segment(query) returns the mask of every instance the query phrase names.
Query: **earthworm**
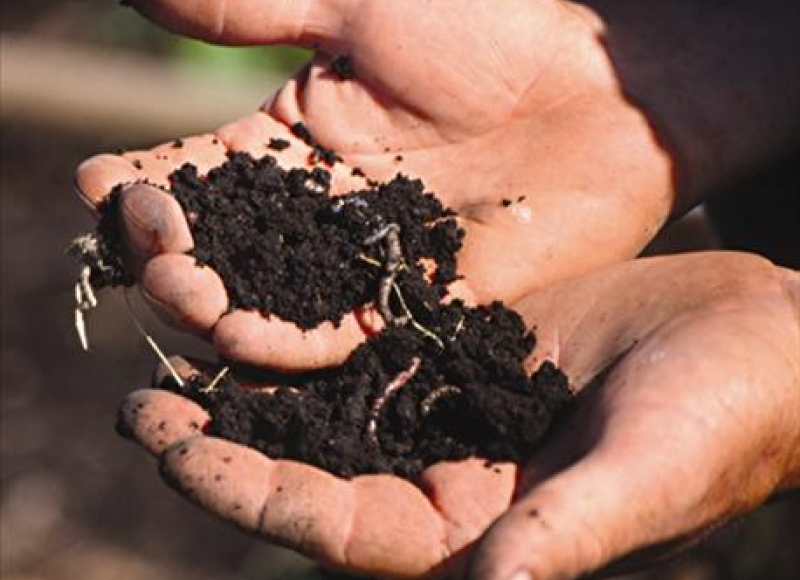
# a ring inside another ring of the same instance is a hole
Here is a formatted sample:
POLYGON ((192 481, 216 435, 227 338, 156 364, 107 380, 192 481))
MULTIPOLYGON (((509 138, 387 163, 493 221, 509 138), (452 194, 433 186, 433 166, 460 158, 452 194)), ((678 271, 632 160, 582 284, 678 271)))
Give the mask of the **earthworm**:
POLYGON ((372 406, 370 414, 370 418, 367 429, 370 436, 373 440, 377 442, 377 421, 382 409, 391 395, 402 387, 412 378, 419 368, 421 361, 419 357, 413 357, 409 368, 399 373, 387 386, 382 394, 376 398, 372 406))
POLYGON ((427 416, 432 411, 433 407, 438 400, 444 397, 461 394, 463 390, 458 387, 451 385, 444 385, 432 391, 420 404, 423 416, 427 416))

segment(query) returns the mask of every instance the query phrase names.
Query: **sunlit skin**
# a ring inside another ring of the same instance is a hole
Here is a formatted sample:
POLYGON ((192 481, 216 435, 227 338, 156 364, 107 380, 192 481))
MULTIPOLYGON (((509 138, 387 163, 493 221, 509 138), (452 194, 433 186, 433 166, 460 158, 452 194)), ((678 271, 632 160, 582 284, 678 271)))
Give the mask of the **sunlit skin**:
MULTIPOLYGON (((794 112, 800 86, 788 67, 775 22, 792 22, 778 11, 759 11, 763 22, 732 10, 695 30, 684 25, 652 30, 654 21, 696 22, 667 3, 650 7, 660 18, 636 19, 637 7, 624 2, 594 7, 550 0, 397 2, 332 0, 282 2, 146 0, 132 3, 146 14, 173 30, 228 44, 290 43, 317 47, 317 57, 257 112, 208 134, 185 139, 181 149, 168 143, 152 150, 94 157, 79 167, 77 185, 85 200, 94 206, 117 184, 144 180, 164 186, 169 173, 188 160, 204 171, 223 162, 228 151, 243 150, 262 156, 271 137, 287 138, 293 146, 277 156, 286 165, 305 165, 309 151, 287 129, 293 122, 304 121, 320 143, 339 152, 345 163, 334 166, 334 191, 341 193, 364 184, 350 173, 357 166, 373 179, 387 179, 398 172, 423 177, 429 189, 460 213, 467 236, 459 264, 466 283, 452 292, 481 301, 517 299, 532 289, 635 256, 667 220, 697 202, 706 191, 787 146, 800 129, 794 112), (355 75, 344 82, 331 71, 332 58, 348 55, 355 75), (712 38, 717 51, 676 51, 675 46, 691 46, 695 38, 712 38), (753 67, 749 77, 735 67, 746 59, 769 60, 772 66, 753 67), (780 83, 781 91, 764 92, 759 83, 780 83), (650 51, 635 46, 637 30, 650 51), (718 107, 718 94, 725 94, 725 107, 718 107)), ((210 335, 220 352, 233 359, 292 370, 339 363, 378 319, 367 310, 359 322, 350 317, 337 337, 330 327, 302 337, 292 326, 240 311, 223 317, 225 299, 213 276, 187 276, 184 268, 160 267, 145 290, 173 322, 210 335), (313 345, 314 355, 304 358, 297 354, 297 345, 313 345), (285 339, 285 348, 274 347, 276 335, 285 339)), ((149 199, 132 200, 126 213, 128 228, 136 251, 142 257, 185 248, 185 227, 176 209, 149 199)))
MULTIPOLYGON (((204 171, 223 162, 228 151, 243 150, 259 156, 270 152, 286 165, 305 165, 310 150, 287 129, 297 121, 305 122, 320 143, 337 151, 345 161, 334 166, 334 192, 343 193, 365 184, 350 171, 357 166, 370 178, 385 180, 399 172, 424 178, 427 188, 459 212, 468 236, 459 263, 467 285, 452 292, 479 300, 514 300, 533 288, 636 255, 666 220, 672 208, 672 162, 653 134, 645 117, 621 95, 611 66, 597 39, 596 23, 574 5, 518 0, 498 4, 468 1, 458 11, 451 2, 429 2, 401 11, 390 2, 359 3, 351 16, 334 2, 282 3, 279 8, 262 2, 231 3, 223 18, 221 2, 146 2, 134 4, 167 26, 205 38, 234 43, 292 42, 320 47, 317 57, 257 112, 209 134, 185 139, 180 149, 169 143, 149 151, 99 156, 82 164, 76 180, 87 202, 98 203, 115 184, 144 180, 166 186, 168 173, 189 160, 204 171), (343 54, 351 58, 354 77, 344 81, 331 72, 330 59, 343 54), (292 146, 279 154, 266 147, 271 137, 288 139, 292 146), (215 30, 221 17, 226 22, 221 35, 215 30), (620 177, 611 185, 606 178, 611 173, 620 177)), ((143 284, 148 295, 178 323, 212 335, 217 348, 232 359, 289 370, 339 363, 377 319, 372 312, 362 313, 361 325, 349 317, 336 337, 329 326, 303 336, 291 326, 250 313, 225 314, 223 289, 213 275, 186 275, 191 263, 172 260, 169 266, 150 264, 143 284), (298 355, 298 345, 313 345, 314 356, 298 355)), ((175 203, 154 191, 147 196, 131 195, 124 212, 133 250, 142 257, 186 249, 188 233, 175 203)))
POLYGON ((276 156, 285 166, 305 166, 310 150, 289 132, 289 125, 302 120, 321 143, 344 158, 332 168, 334 194, 364 186, 351 170, 358 166, 369 178, 386 179, 399 172, 418 177, 459 215, 467 234, 458 265, 465 278, 450 291, 473 302, 502 298, 521 312, 540 338, 529 368, 548 358, 562 366, 584 398, 568 423, 525 465, 486 469, 480 461, 432 466, 416 485, 385 475, 343 481, 298 463, 274 461, 247 449, 198 434, 208 416, 191 402, 162 391, 136 391, 124 404, 121 417, 141 445, 160 457, 169 482, 211 512, 334 567, 386 577, 470 574, 475 580, 506 580, 522 570, 539 579, 575 577, 652 546, 681 544, 800 481, 800 385, 798 375, 798 276, 751 255, 713 254, 630 261, 667 220, 697 203, 711 189, 780 154, 798 134, 798 82, 785 46, 790 19, 780 10, 731 10, 697 16, 690 2, 649 3, 618 1, 589 6, 546 0, 295 1, 139 0, 132 3, 147 16, 175 31, 227 44, 296 44, 317 48, 316 58, 257 112, 210 133, 143 151, 93 157, 80 167, 75 181, 82 198, 94 208, 116 184, 123 184, 122 223, 131 264, 147 297, 167 322, 210 339, 221 354, 236 361, 293 372, 338 363, 382 321, 370 306, 347 316, 339 329, 326 324, 305 334, 289 323, 252 312, 227 312, 228 300, 218 275, 182 254, 193 245, 187 224, 174 200, 151 184, 165 186, 169 173, 188 160, 204 172, 222 163, 233 149, 276 156), (343 81, 329 70, 332 58, 348 55, 355 77, 343 81), (280 154, 266 147, 273 136, 293 143, 280 154), (761 66, 736 69, 736 62, 759 62, 761 66))
MULTIPOLYGON (((476 580, 507 580, 517 570, 531 571, 533 578, 571 578, 619 560, 637 549, 669 544, 668 551, 800 482, 800 372, 798 368, 800 276, 747 254, 704 253, 633 261, 535 292, 513 305, 536 330, 540 342, 528 364, 533 369, 544 359, 554 360, 571 378, 572 386, 585 397, 570 418, 526 464, 488 468, 479 460, 434 465, 414 484, 386 475, 361 476, 345 481, 300 463, 272 460, 248 448, 202 435, 198 429, 208 421, 207 413, 193 403, 165 391, 143 390, 131 394, 123 405, 121 419, 142 446, 161 458, 162 473, 172 485, 204 508, 240 526, 337 568, 384 577, 462 576, 468 567, 476 580)), ((190 369, 185 362, 177 367, 188 376, 190 369)))

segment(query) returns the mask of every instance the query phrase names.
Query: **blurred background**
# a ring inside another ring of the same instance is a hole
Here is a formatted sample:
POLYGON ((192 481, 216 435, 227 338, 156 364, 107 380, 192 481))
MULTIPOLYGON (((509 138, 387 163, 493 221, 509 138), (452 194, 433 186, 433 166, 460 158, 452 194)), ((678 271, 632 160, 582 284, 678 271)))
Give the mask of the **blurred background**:
MULTIPOLYGON (((207 129, 254 110, 309 54, 295 49, 219 49, 164 33, 131 11, 106 0, 32 0, 5 3, 3 8, 1 65, 2 129, 1 247, 2 391, 0 414, 0 575, 6 580, 174 580, 262 580, 322 577, 307 560, 262 543, 206 516, 160 484, 154 461, 113 433, 117 403, 130 389, 146 385, 155 360, 130 323, 119 296, 103 293, 100 308, 87 319, 92 352, 81 351, 73 327, 75 264, 63 254, 73 236, 93 228, 92 220, 71 194, 73 170, 82 159, 98 152, 143 147, 207 129)), ((635 578, 639 580, 788 580, 800 577, 800 500, 768 506, 715 535, 692 553, 635 578)), ((203 354, 205 347, 162 328, 139 303, 136 310, 167 351, 203 354)), ((697 212, 672 229, 691 232, 707 246, 718 243, 697 212)), ((669 247, 665 240, 654 247, 669 247)))

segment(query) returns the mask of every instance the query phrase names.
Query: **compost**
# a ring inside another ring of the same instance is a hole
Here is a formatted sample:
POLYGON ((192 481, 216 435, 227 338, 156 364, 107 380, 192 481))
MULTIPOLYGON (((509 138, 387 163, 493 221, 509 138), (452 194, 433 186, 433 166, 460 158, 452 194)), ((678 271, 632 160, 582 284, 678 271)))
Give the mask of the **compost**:
MULTIPOLYGON (((223 278, 232 308, 258 310, 311 330, 326 320, 338 324, 344 314, 374 303, 385 321, 385 330, 368 337, 341 366, 289 377, 249 368, 220 377, 199 375, 184 385, 169 383, 164 387, 198 402, 212 416, 206 433, 252 447, 271 457, 303 461, 344 477, 368 473, 391 473, 412 479, 433 462, 477 456, 494 461, 521 461, 531 454, 571 396, 566 376, 549 362, 531 374, 523 367, 536 342, 519 315, 499 302, 474 308, 447 296, 448 284, 457 279, 457 256, 464 234, 450 211, 417 180, 401 176, 342 196, 330 196, 330 173, 322 167, 285 170, 269 155, 257 160, 244 153, 233 153, 225 164, 203 176, 189 163, 170 175, 170 190, 183 209, 195 240, 193 254, 199 267, 211 267, 223 278)), ((121 259, 116 215, 119 191, 112 192, 102 210, 97 232, 101 269, 93 268, 92 282, 99 286, 132 283, 121 259)), ((309 133, 303 140, 314 144, 309 133)))

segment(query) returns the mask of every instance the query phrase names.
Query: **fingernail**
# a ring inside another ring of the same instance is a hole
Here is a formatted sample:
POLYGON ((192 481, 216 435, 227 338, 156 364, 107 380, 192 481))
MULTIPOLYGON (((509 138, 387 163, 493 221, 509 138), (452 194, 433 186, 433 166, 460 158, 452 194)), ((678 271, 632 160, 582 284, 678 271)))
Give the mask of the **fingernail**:
POLYGON ((146 184, 136 184, 124 189, 120 199, 120 210, 122 219, 123 233, 131 249, 140 255, 148 257, 163 253, 181 254, 193 249, 193 240, 182 209, 175 199, 162 191, 146 184))
POLYGON ((532 580, 531 576, 528 572, 522 571, 518 571, 509 578, 508 580, 532 580))

